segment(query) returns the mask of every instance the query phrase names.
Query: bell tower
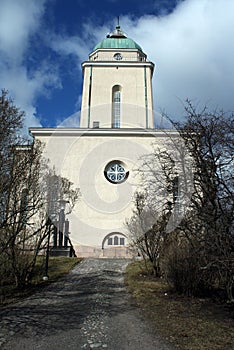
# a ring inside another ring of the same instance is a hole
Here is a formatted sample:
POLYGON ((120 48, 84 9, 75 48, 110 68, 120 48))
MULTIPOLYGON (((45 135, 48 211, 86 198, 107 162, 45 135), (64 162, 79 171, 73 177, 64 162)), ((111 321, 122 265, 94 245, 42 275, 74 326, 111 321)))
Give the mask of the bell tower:
POLYGON ((133 40, 129 38, 121 29, 118 24, 113 32, 107 35, 107 37, 96 45, 90 54, 88 61, 83 62, 82 67, 84 79, 83 80, 83 87, 80 128, 110 128, 114 129, 119 128, 140 128, 149 129, 154 128, 153 103, 152 90, 152 80, 154 65, 152 62, 147 61, 147 57, 140 46, 133 40))

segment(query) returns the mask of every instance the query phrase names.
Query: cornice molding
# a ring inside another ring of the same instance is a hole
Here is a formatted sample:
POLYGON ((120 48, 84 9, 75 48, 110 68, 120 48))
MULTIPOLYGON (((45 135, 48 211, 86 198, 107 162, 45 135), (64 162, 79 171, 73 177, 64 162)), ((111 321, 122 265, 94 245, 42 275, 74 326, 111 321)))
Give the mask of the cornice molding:
POLYGON ((127 67, 131 66, 138 67, 142 67, 147 66, 151 68, 151 69, 155 67, 154 63, 147 61, 148 62, 130 61, 84 61, 82 64, 82 68, 92 66, 104 66, 117 67, 115 66, 122 67, 120 66, 127 67))
POLYGON ((132 128, 112 129, 108 128, 102 129, 74 128, 44 128, 37 127, 33 128, 29 128, 30 134, 34 137, 46 137, 50 136, 55 137, 65 136, 68 137, 99 137, 163 137, 167 136, 174 137, 178 136, 178 132, 174 130, 166 129, 144 129, 132 128))

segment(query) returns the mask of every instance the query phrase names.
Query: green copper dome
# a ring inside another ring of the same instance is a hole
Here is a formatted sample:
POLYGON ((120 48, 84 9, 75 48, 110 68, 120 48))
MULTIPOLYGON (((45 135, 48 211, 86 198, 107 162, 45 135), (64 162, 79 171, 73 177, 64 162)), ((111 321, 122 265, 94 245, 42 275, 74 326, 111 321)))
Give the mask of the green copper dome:
POLYGON ((142 48, 133 40, 127 37, 125 33, 124 34, 118 25, 115 30, 109 34, 108 34, 106 38, 100 42, 94 47, 94 51, 98 49, 138 49, 138 50, 142 51, 142 48))

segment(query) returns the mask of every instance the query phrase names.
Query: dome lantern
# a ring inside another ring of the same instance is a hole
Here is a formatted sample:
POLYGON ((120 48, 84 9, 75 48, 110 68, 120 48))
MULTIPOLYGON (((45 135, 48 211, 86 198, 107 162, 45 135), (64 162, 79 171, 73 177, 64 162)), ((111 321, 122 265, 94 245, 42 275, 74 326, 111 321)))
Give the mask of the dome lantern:
POLYGON ((98 49, 134 49, 142 51, 142 48, 133 40, 127 37, 127 35, 122 31, 120 26, 118 24, 115 29, 110 33, 106 36, 106 38, 101 41, 94 47, 93 51, 97 50, 98 49))

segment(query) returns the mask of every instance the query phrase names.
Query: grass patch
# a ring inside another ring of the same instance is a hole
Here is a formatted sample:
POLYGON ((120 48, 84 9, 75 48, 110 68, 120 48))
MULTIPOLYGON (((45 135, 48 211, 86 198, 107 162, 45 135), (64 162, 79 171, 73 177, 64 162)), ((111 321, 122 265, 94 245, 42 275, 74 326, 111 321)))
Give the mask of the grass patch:
MULTIPOLYGON (((50 257, 49 260, 49 266, 48 270, 49 280, 51 282, 55 281, 62 276, 66 274, 78 263, 82 260, 76 257, 50 257)), ((40 255, 37 259, 37 264, 36 262, 35 270, 32 281, 33 284, 37 284, 41 282, 43 278, 44 274, 45 258, 41 256, 40 255)))
POLYGON ((166 339, 175 344, 178 349, 185 350, 232 350, 234 345, 234 314, 233 305, 223 304, 216 303, 209 299, 190 298, 178 295, 172 292, 166 283, 161 279, 157 279, 147 274, 143 266, 142 262, 134 262, 128 266, 126 273, 126 282, 137 303, 144 311, 147 318, 153 327, 166 339))
POLYGON ((15 287, 13 283, 8 285, 0 286, 0 304, 1 306, 16 302, 17 301, 30 295, 40 288, 42 288, 46 285, 50 283, 54 282, 69 272, 75 265, 79 263, 82 259, 77 258, 75 257, 71 258, 65 257, 49 257, 49 266, 48 270, 49 280, 47 281, 43 281, 44 272, 45 268, 45 257, 41 256, 38 256, 31 283, 23 289, 19 289, 15 287))

